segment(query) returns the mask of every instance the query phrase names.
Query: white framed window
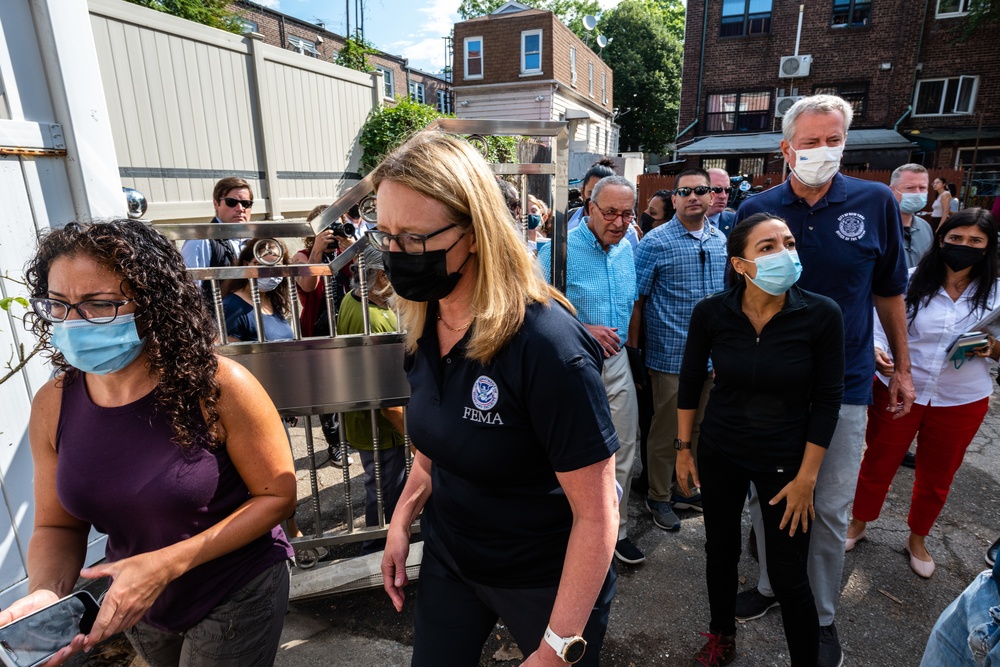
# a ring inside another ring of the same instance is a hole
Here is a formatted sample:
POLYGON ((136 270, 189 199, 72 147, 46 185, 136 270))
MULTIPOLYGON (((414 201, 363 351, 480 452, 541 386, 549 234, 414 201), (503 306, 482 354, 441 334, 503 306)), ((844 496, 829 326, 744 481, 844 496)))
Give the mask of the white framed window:
POLYGON ((451 97, 449 91, 442 89, 436 91, 437 99, 437 110, 442 113, 452 113, 451 102, 451 97))
POLYGON ((411 99, 422 104, 425 104, 425 89, 424 84, 413 81, 411 81, 409 85, 409 92, 411 99))
POLYGON ((482 79, 484 70, 483 44, 483 40, 480 35, 479 37, 467 37, 464 41, 464 79, 482 79))
POLYGON ((288 38, 288 43, 289 49, 301 54, 317 58, 321 55, 316 48, 316 43, 299 37, 290 35, 288 38))
POLYGON ((234 20, 240 25, 241 32, 245 34, 250 33, 255 33, 259 32, 259 26, 257 22, 242 17, 238 17, 234 20))
POLYGON ((607 90, 607 73, 602 71, 602 81, 601 85, 602 95, 602 101, 605 105, 608 103, 607 90))
POLYGON ((383 97, 390 99, 394 99, 394 87, 393 70, 380 66, 376 66, 375 69, 383 74, 383 97))
POLYGON ((537 74, 542 72, 542 30, 540 29, 521 31, 521 74, 537 74))
POLYGON ((571 80, 571 86, 576 88, 577 82, 577 52, 575 47, 570 47, 569 57, 571 80))
POLYGON ((962 16, 968 13, 970 4, 972 0, 937 0, 936 13, 936 18, 946 18, 962 16))
POLYGON ((973 111, 979 80, 979 76, 961 76, 950 78, 918 80, 914 100, 914 116, 970 115, 973 111))
POLYGON ((592 98, 594 94, 594 65, 591 61, 588 65, 588 74, 589 94, 592 98))

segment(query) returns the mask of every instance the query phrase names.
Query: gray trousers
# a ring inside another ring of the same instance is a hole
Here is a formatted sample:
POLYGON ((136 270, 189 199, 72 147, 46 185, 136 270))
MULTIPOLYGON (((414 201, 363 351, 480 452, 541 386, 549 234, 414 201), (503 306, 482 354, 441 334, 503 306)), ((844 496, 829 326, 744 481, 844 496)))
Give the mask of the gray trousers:
MULTIPOLYGON (((849 509, 854 497, 860 467, 867 420, 867 405, 842 405, 835 433, 821 466, 814 493, 815 520, 810 524, 809 577, 821 626, 832 625, 841 590, 849 509)), ((760 570, 758 589, 763 595, 774 596, 767 573, 763 521, 760 510, 760 500, 752 485, 749 506, 757 541, 760 570)))
POLYGON ((638 407, 636 391, 627 354, 623 347, 618 354, 605 360, 602 372, 602 377, 610 407, 612 420, 618 436, 620 447, 615 456, 616 480, 622 489, 622 497, 619 503, 619 523, 618 540, 624 539, 627 535, 626 531, 628 520, 628 500, 638 434, 638 407))

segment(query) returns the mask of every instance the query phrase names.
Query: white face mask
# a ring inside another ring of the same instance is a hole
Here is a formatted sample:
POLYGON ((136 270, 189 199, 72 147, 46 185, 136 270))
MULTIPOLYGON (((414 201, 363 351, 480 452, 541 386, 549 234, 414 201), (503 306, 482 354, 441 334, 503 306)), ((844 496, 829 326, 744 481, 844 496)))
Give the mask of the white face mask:
POLYGON ((791 149, 796 157, 796 164, 792 170, 799 181, 810 187, 819 187, 830 181, 839 170, 840 163, 844 149, 843 145, 838 146, 825 146, 799 150, 791 149))

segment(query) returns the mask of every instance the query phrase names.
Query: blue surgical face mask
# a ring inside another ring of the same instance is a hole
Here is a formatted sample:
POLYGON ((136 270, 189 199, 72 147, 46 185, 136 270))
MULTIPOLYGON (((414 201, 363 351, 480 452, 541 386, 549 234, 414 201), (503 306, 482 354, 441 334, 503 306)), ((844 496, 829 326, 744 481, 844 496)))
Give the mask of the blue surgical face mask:
POLYGON ((134 312, 116 318, 113 322, 105 324, 96 324, 83 319, 60 322, 53 325, 51 343, 64 357, 70 365, 83 372, 103 375, 123 369, 138 357, 144 346, 146 340, 140 338, 136 327, 134 312))
POLYGON ((280 277, 265 277, 263 278, 259 278, 257 282, 258 288, 260 292, 269 292, 278 288, 283 279, 280 277))
POLYGON ((927 200, 927 193, 901 193, 901 199, 899 206, 901 211, 908 214, 914 214, 921 210, 926 206, 927 200))
POLYGON ((776 296, 783 294, 798 280, 801 275, 802 269, 797 252, 793 250, 784 249, 779 252, 758 257, 756 260, 744 260, 755 264, 757 268, 756 277, 745 276, 750 282, 766 293, 776 296))

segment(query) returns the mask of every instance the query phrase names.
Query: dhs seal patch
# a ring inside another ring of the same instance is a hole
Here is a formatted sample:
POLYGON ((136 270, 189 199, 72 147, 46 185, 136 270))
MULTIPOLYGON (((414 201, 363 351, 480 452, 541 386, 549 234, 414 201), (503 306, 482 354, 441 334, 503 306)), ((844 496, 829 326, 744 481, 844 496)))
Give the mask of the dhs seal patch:
POLYGON ((849 212, 841 215, 838 219, 839 225, 836 234, 842 239, 848 241, 858 241, 866 234, 865 217, 859 213, 849 212))
POLYGON ((472 392, 472 399, 475 407, 481 410, 490 410, 497 404, 499 397, 498 387, 494 380, 486 376, 481 376, 475 381, 472 392))

